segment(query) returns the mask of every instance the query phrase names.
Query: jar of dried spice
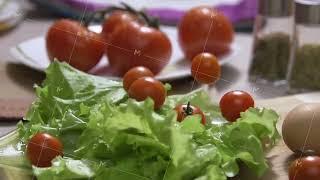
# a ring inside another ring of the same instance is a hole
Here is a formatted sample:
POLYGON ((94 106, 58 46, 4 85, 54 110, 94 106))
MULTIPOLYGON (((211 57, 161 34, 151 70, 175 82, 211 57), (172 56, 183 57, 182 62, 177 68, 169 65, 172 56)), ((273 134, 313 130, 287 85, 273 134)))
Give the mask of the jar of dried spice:
POLYGON ((296 0, 296 38, 297 36, 296 45, 296 50, 295 57, 289 67, 289 83, 291 92, 295 92, 308 91, 313 90, 320 89, 320 1, 310 0, 296 0))
POLYGON ((249 70, 249 80, 256 82, 270 82, 275 85, 280 83, 285 82, 287 73, 288 63, 292 57, 294 30, 294 4, 293 0, 260 0, 258 14, 255 21, 254 34, 254 43, 251 64, 249 70))

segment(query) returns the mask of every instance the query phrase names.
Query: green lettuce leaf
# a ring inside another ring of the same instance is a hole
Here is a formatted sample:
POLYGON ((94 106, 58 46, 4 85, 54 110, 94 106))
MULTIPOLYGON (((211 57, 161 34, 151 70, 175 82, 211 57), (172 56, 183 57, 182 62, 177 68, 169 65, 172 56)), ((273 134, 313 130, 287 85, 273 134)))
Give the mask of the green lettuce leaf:
POLYGON ((75 159, 56 157, 52 162, 52 166, 48 168, 40 168, 33 166, 33 171, 38 180, 51 180, 70 179, 89 179, 94 177, 95 173, 93 169, 97 168, 95 164, 86 160, 73 160, 75 159))
POLYGON ((264 146, 266 141, 273 145, 279 137, 279 135, 276 129, 276 123, 279 117, 274 111, 267 109, 259 109, 251 108, 241 114, 241 118, 237 120, 237 122, 230 124, 225 124, 221 126, 213 126, 207 129, 206 132, 196 137, 196 141, 200 144, 204 144, 211 143, 215 144, 221 154, 223 160, 222 167, 228 177, 232 177, 238 174, 239 168, 237 164, 237 160, 241 160, 259 176, 262 176, 268 167, 264 155, 264 146))
MULTIPOLYGON (((252 108, 243 113, 236 123, 229 123, 222 116, 218 106, 211 102, 209 96, 206 92, 199 90, 183 95, 168 96, 162 109, 155 111, 153 107, 154 102, 149 98, 142 102, 138 102, 128 97, 120 82, 113 81, 83 73, 64 63, 53 62, 46 71, 47 78, 41 86, 36 86, 37 99, 28 112, 25 118, 26 122, 20 122, 14 135, 0 139, 0 164, 5 164, 4 168, 17 167, 34 175, 40 180, 73 179, 83 179, 142 180, 146 179, 163 180, 225 180, 229 177, 233 177, 239 173, 239 162, 241 161, 260 177, 268 168, 264 154, 265 148, 272 147, 280 136, 276 128, 278 116, 273 110, 252 108), (58 157, 52 161, 53 165, 47 168, 31 167, 25 157, 25 145, 36 132, 46 132, 59 138, 64 146, 64 157, 58 157), (207 125, 201 125, 201 117, 197 115, 187 117, 182 123, 176 121, 177 115, 173 108, 180 104, 185 104, 189 101, 193 105, 201 108, 207 119, 207 125), (6 152, 8 148, 14 149, 15 155, 6 152)), ((166 85, 169 91, 170 86, 166 85)))
POLYGON ((75 143, 82 132, 86 127, 86 123, 88 120, 89 114, 88 112, 90 108, 101 102, 109 102, 115 104, 119 103, 127 98, 126 92, 122 89, 122 83, 105 79, 105 78, 93 76, 89 75, 75 69, 64 63, 53 62, 46 71, 47 77, 42 86, 43 87, 36 86, 36 92, 38 99, 33 104, 31 108, 24 119, 31 122, 30 123, 24 124, 20 123, 18 124, 20 136, 25 143, 34 133, 44 131, 60 138, 65 146, 65 151, 68 153, 72 153, 75 149, 75 143))

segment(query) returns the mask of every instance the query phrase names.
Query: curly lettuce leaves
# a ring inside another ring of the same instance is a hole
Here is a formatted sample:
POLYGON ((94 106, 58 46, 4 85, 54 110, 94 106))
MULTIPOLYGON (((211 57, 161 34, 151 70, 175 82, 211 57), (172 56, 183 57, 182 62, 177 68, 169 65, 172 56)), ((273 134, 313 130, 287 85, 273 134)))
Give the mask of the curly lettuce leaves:
MULTIPOLYGON (((53 62, 47 70, 47 78, 41 87, 37 86, 36 90, 38 98, 33 104, 25 118, 27 122, 18 124, 18 130, 19 136, 14 136, 15 140, 0 147, 0 155, 9 157, 2 151, 11 144, 21 143, 21 153, 16 156, 22 157, 19 166, 23 165, 40 180, 71 179, 83 179, 142 180, 146 179, 163 180, 224 180, 239 173, 239 161, 243 162, 260 177, 268 168, 264 155, 264 145, 273 146, 279 136, 276 126, 278 116, 273 110, 252 108, 241 114, 241 118, 235 123, 228 123, 221 115, 219 107, 210 102, 210 97, 203 91, 197 91, 184 95, 168 96, 164 106, 158 111, 153 111, 153 102, 150 98, 140 103, 129 99, 120 82, 113 81, 85 74, 72 68, 68 64, 53 62), (58 137, 64 145, 64 158, 59 157, 53 160, 53 166, 46 168, 31 167, 24 159, 23 148, 25 143, 37 132, 46 132, 58 137), (206 116, 208 124, 205 126, 201 124, 201 117, 197 115, 188 117, 181 123, 176 122, 176 112, 172 109, 179 104, 186 104, 189 100, 192 105, 199 106, 206 116)), ((0 164, 5 160, 5 158, 0 158, 0 164)), ((5 162, 10 164, 10 160, 5 162)))
POLYGON ((237 122, 230 124, 226 124, 219 126, 213 126, 207 129, 204 133, 196 136, 195 141, 199 144, 215 144, 219 151, 222 157, 222 162, 221 166, 227 176, 232 177, 239 173, 239 169, 237 162, 239 159, 243 162, 254 172, 259 176, 262 176, 268 168, 264 155, 264 148, 265 142, 270 142, 270 146, 274 145, 274 144, 279 137, 279 135, 276 129, 276 124, 279 117, 274 111, 267 109, 259 109, 251 108, 241 114, 241 118, 237 120, 237 122))
POLYGON ((161 124, 169 124, 174 121, 175 116, 162 117, 153 111, 153 102, 149 99, 143 102, 137 102, 130 100, 126 104, 122 104, 117 107, 113 107, 107 104, 103 104, 92 111, 87 128, 82 134, 79 140, 79 145, 77 150, 75 151, 78 156, 88 158, 93 160, 106 159, 111 163, 113 167, 129 173, 136 174, 140 176, 147 177, 154 179, 161 179, 163 172, 167 166, 167 162, 169 158, 169 147, 164 137, 167 136, 164 128, 163 131, 158 131, 157 126, 161 128, 161 124), (89 140, 94 137, 95 141, 89 140))
POLYGON ((36 92, 38 99, 33 103, 24 120, 31 122, 26 124, 18 123, 19 133, 24 141, 28 140, 34 133, 41 131, 47 132, 60 138, 65 146, 64 149, 67 153, 72 153, 75 149, 75 143, 82 132, 86 127, 86 123, 88 120, 90 108, 101 102, 108 102, 116 104, 126 99, 126 93, 122 88, 122 83, 105 79, 105 78, 93 76, 89 75, 75 69, 64 63, 53 62, 46 71, 47 78, 44 82, 42 87, 36 86, 36 92))

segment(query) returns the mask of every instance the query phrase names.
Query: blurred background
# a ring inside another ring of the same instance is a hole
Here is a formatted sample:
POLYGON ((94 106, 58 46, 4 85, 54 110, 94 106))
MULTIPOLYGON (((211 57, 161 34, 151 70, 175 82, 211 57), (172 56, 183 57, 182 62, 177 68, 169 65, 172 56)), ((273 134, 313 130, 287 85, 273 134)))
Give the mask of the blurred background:
MULTIPOLYGON (((52 0, 48 1, 40 0, 9 0, 0 0, 0 11, 2 15, 0 20, 5 28, 1 28, 2 30, 0 37, 0 56, 1 80, 0 97, 6 98, 11 97, 19 98, 34 97, 33 84, 38 83, 44 78, 44 74, 21 62, 14 57, 10 49, 26 41, 40 36, 44 36, 54 21, 63 18, 68 18, 79 19, 87 7, 87 16, 93 11, 113 4, 117 4, 121 1, 112 1, 90 0, 86 1, 80 0, 52 0), (8 18, 1 18, 4 14, 8 18)), ((236 41, 241 41, 241 46, 237 57, 223 66, 223 78, 230 82, 220 81, 216 87, 222 94, 225 90, 233 87, 237 87, 242 89, 246 87, 252 89, 250 82, 244 84, 247 69, 252 41, 252 32, 253 24, 257 8, 257 4, 256 0, 185 0, 170 0, 166 1, 160 0, 131 0, 127 1, 123 1, 138 9, 143 8, 152 15, 157 16, 162 24, 169 26, 176 26, 183 15, 190 8, 201 5, 205 5, 221 9, 232 22, 239 36, 235 36, 236 41)), ((184 78, 182 79, 174 79, 178 82, 173 81, 174 89, 178 92, 188 91, 190 86, 190 78, 184 78)), ((277 96, 277 92, 268 95, 264 94, 260 94, 261 97, 277 96)), ((30 47, 36 51, 36 48, 30 47)))

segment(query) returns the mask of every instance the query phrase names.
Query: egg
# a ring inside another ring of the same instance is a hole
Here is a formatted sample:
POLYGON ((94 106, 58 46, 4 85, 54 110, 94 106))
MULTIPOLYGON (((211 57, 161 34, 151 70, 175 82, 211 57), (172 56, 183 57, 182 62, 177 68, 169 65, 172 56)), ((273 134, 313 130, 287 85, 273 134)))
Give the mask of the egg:
POLYGON ((282 128, 282 135, 285 143, 288 147, 290 149, 294 152, 300 153, 303 152, 312 152, 320 155, 320 103, 304 103, 306 104, 301 104, 296 107, 289 112, 286 117, 283 123, 282 128))

